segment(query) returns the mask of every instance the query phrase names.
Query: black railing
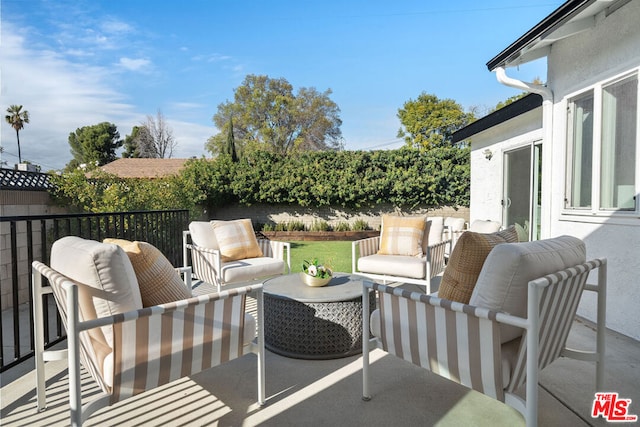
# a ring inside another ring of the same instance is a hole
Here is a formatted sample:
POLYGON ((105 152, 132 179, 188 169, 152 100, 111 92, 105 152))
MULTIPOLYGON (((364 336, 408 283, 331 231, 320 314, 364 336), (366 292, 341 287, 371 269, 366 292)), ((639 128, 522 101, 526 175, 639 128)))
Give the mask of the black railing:
MULTIPOLYGON (((0 275, 0 300, 3 308, 0 320, 0 373, 33 355, 34 344, 33 331, 31 263, 36 259, 49 264, 50 249, 53 242, 62 237, 71 235, 99 241, 109 237, 150 242, 155 246, 177 267, 182 264, 182 231, 188 228, 189 216, 188 210, 172 210, 86 214, 74 214, 2 217, 0 222, 2 245, 2 263, 0 267, 4 270, 0 275), (5 261, 10 254, 10 264, 5 261)), ((45 344, 50 346, 64 339, 64 331, 50 294, 45 304, 45 344)))

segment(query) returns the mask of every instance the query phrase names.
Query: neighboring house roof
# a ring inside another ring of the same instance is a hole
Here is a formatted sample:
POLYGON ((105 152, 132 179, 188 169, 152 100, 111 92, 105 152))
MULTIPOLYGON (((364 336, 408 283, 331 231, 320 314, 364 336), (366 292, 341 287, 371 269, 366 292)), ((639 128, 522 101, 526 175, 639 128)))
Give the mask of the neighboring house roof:
POLYGON ((178 174, 183 169, 185 164, 190 159, 181 159, 135 158, 123 158, 104 165, 100 169, 105 172, 124 178, 155 178, 178 174))
POLYGON ((542 104, 542 97, 537 94, 531 93, 498 110, 497 110, 457 131, 452 136, 452 142, 455 143, 462 141, 471 136, 481 132, 490 128, 541 106, 542 104))
POLYGON ((608 15, 632 0, 569 0, 557 9, 487 63, 488 70, 492 71, 499 67, 516 66, 548 55, 552 44, 557 41, 588 29, 595 26, 596 15, 603 11, 608 15))

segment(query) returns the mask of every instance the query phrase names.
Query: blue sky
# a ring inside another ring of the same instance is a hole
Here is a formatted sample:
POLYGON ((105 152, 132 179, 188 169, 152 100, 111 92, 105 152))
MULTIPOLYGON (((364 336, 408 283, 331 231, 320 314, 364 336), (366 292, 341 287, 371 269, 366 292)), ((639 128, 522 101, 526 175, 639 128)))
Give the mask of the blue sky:
MULTIPOLYGON (((545 0, 513 0, 385 1, 258 1, 186 0, 180 1, 108 0, 0 0, 1 26, 0 70, 0 106, 4 114, 10 104, 22 104, 30 113, 30 122, 20 134, 22 158, 42 165, 43 170, 60 169, 71 159, 67 136, 78 128, 106 121, 116 124, 122 138, 149 116, 161 109, 179 144, 173 157, 210 156, 203 147, 207 139, 218 132, 211 121, 220 103, 233 99, 233 91, 249 73, 287 79, 295 88, 314 87, 321 92, 332 89, 331 99, 340 106, 345 149, 395 149, 403 144, 396 136, 400 125, 396 115, 405 102, 425 92, 453 99, 466 109, 477 107, 482 111, 519 92, 500 85, 485 64, 564 2, 545 0)), ((17 162, 16 132, 1 120, 2 160, 11 165, 17 162)), ((546 63, 539 61, 508 72, 512 76, 529 82, 536 77, 546 79, 546 63)))

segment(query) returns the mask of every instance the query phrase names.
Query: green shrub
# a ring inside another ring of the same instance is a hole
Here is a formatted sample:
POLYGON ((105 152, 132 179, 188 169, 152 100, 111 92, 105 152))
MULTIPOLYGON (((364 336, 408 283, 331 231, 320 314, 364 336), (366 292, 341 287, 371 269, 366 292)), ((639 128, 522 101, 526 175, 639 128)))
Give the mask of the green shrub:
POLYGON ((330 229, 329 223, 323 220, 315 220, 310 227, 309 231, 329 231, 330 229))
POLYGON ((262 225, 261 231, 266 231, 268 232, 275 231, 275 224, 266 223, 262 225))
POLYGON ((355 231, 362 231, 369 230, 370 228, 368 222, 364 220, 360 219, 359 219, 354 222, 352 229, 355 231))
POLYGON ((334 231, 344 232, 345 231, 350 231, 351 229, 350 223, 342 221, 340 222, 339 222, 333 227, 334 231))

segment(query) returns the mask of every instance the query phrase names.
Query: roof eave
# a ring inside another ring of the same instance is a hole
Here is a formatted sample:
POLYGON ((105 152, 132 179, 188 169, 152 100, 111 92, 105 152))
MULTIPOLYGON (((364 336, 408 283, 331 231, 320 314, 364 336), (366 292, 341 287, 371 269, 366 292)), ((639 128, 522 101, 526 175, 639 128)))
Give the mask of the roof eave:
MULTIPOLYGON (((549 41, 544 38, 557 29, 574 16, 586 7, 598 0, 569 0, 554 11, 539 23, 488 62, 486 64, 490 72, 499 67, 515 66, 548 55, 551 43, 560 38, 566 37, 577 32, 584 30, 583 27, 572 29, 572 32, 561 35, 555 35, 549 41)), ((589 22, 585 22, 581 24, 585 26, 592 24, 589 22)))

